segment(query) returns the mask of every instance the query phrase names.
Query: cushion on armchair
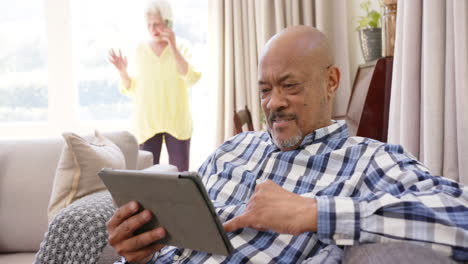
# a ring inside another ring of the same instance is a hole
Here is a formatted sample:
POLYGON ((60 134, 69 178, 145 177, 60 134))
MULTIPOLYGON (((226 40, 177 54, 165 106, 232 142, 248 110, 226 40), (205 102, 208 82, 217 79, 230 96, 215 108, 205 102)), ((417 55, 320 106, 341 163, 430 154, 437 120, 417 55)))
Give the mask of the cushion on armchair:
POLYGON ((52 192, 49 204, 48 213, 49 223, 59 211, 78 199, 90 194, 101 191, 106 189, 104 185, 97 174, 103 168, 126 169, 125 157, 119 147, 110 140, 101 135, 96 131, 94 136, 85 138, 79 136, 73 133, 62 133, 66 143, 64 146, 61 157, 56 170, 52 192))

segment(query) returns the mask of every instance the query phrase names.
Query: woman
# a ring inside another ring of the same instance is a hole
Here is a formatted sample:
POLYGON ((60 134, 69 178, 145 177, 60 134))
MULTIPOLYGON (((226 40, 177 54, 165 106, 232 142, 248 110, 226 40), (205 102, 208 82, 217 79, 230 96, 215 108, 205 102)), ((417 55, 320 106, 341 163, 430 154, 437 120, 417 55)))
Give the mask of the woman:
POLYGON ((127 59, 119 50, 118 54, 110 49, 110 61, 119 71, 121 79, 120 88, 121 92, 134 98, 134 106, 135 134, 143 149, 152 152, 154 157, 154 165, 159 163, 161 148, 164 140, 169 156, 169 163, 178 167, 179 171, 187 171, 189 167, 189 159, 190 139, 192 132, 192 122, 189 107, 188 96, 189 98, 188 88, 198 81, 201 75, 193 70, 177 47, 175 33, 171 30, 172 20, 172 13, 170 5, 164 0, 150 1, 145 11, 148 32, 151 36, 150 40, 139 45, 136 51, 134 64, 135 68, 134 74, 130 76, 127 71, 127 59))

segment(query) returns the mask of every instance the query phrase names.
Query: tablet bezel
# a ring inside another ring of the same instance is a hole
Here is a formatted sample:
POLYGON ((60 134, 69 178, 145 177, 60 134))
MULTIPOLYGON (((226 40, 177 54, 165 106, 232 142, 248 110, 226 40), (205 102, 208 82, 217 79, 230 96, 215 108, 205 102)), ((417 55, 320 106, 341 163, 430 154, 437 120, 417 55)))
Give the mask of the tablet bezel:
MULTIPOLYGON (((150 179, 157 185, 157 179, 165 179, 167 184, 168 179, 176 181, 179 180, 187 180, 191 181, 197 190, 196 192, 203 201, 210 214, 209 219, 213 219, 213 223, 216 227, 216 232, 221 238, 210 238, 218 244, 221 242, 224 246, 224 250, 216 250, 209 252, 209 250, 204 250, 209 253, 226 255, 230 255, 234 250, 220 220, 201 180, 197 173, 191 172, 185 172, 181 173, 177 172, 163 172, 145 171, 131 170, 109 169, 106 168, 101 170, 98 174, 112 195, 118 206, 121 206, 129 201, 127 196, 138 197, 138 193, 133 192, 131 177, 154 177, 156 180, 150 179), (120 182, 116 185, 113 179, 124 180, 125 183, 120 182), (126 197, 114 197, 118 192, 119 194, 126 197), (113 188, 117 188, 119 190, 113 190, 113 188)), ((152 212, 156 217, 149 223, 144 226, 144 230, 138 230, 137 234, 149 230, 156 228, 158 225, 156 220, 158 216, 153 212, 152 212)), ((159 242, 171 245, 172 237, 168 236, 166 239, 159 242)), ((145 200, 145 204, 149 205, 146 196, 140 195, 141 199, 138 199, 141 201, 145 200)), ((150 207, 146 209, 153 211, 150 207)), ((206 239, 206 237, 202 237, 201 239, 206 239)))

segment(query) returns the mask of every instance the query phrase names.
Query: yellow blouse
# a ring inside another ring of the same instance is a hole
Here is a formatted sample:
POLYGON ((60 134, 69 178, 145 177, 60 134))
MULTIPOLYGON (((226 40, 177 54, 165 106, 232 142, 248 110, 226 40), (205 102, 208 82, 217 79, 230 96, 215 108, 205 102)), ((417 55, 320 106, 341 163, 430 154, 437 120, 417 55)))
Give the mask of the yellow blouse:
MULTIPOLYGON (((133 114, 133 133, 137 137, 139 145, 158 133, 166 132, 180 140, 185 140, 190 138, 192 133, 192 122, 189 104, 189 88, 199 80, 201 76, 200 72, 195 72, 191 65, 188 66, 188 71, 185 75, 181 75, 177 69, 175 57, 168 44, 159 57, 154 53, 148 43, 142 43, 137 47, 133 64, 134 70, 130 74, 131 78, 130 87, 125 88, 123 82, 120 83, 120 91, 125 94, 133 98, 134 109, 133 114)), ((187 57, 178 45, 178 49, 185 58, 187 57)))

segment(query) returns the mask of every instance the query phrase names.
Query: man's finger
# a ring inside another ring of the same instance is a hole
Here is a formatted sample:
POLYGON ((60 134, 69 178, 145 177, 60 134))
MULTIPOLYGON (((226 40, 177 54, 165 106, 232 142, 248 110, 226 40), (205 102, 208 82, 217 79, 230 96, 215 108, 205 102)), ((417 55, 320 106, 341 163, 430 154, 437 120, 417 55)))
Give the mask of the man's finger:
POLYGON ((155 229, 141 234, 130 238, 126 240, 119 245, 119 247, 124 248, 126 252, 138 251, 150 245, 155 242, 164 238, 166 234, 164 228, 160 227, 155 229))
POLYGON ((128 262, 132 262, 144 260, 145 258, 149 258, 149 256, 153 256, 155 252, 159 251, 159 250, 165 246, 166 245, 158 244, 152 244, 140 250, 134 252, 126 253, 128 254, 123 254, 125 258, 128 262))
POLYGON ((249 216, 246 214, 242 214, 226 222, 223 226, 226 232, 232 232, 238 229, 242 228, 247 227, 250 225, 249 220, 249 216))
POLYGON ((137 202, 136 201, 132 201, 128 203, 117 209, 113 216, 111 218, 107 223, 107 228, 111 230, 114 229, 124 222, 124 221, 137 212, 138 208, 139 207, 137 202))
MULTIPOLYGON (((112 237, 113 241, 120 241, 132 237, 135 231, 149 221, 150 221, 153 216, 149 210, 145 210, 133 216, 132 216, 120 224, 115 230, 112 234, 112 237)), ((111 239, 111 237, 108 238, 111 239)))

